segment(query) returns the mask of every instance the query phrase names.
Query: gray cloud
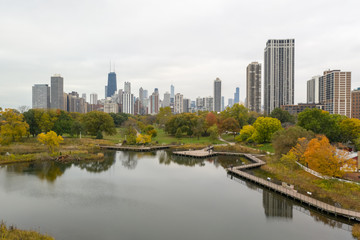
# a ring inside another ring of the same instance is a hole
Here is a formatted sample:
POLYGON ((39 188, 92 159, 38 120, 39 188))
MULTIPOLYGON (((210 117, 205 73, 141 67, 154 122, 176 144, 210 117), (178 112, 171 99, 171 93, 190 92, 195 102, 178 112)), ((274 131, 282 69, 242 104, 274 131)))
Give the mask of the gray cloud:
POLYGON ((254 0, 250 1, 214 0, 210 1, 200 0, 167 1, 163 0, 107 1, 84 0, 80 1, 34 0, 2 0, 0 4, 0 94, 1 98, 0 106, 16 108, 20 105, 31 105, 31 86, 36 83, 50 83, 50 76, 55 73, 63 74, 65 82, 65 91, 75 91, 88 93, 96 92, 103 97, 110 60, 115 61, 118 78, 118 86, 123 87, 124 81, 130 81, 136 96, 140 86, 152 92, 154 87, 158 87, 161 95, 170 88, 170 84, 175 84, 175 92, 180 92, 189 98, 212 95, 214 78, 219 77, 223 80, 223 94, 226 99, 232 97, 236 87, 240 87, 240 98, 244 101, 246 82, 246 66, 253 61, 263 62, 263 52, 267 40, 271 38, 295 38, 296 53, 295 88, 295 102, 304 102, 306 98, 306 81, 312 76, 321 74, 327 68, 352 71, 352 88, 360 87, 359 65, 360 61, 360 20, 357 16, 360 4, 357 0, 331 1, 254 0))

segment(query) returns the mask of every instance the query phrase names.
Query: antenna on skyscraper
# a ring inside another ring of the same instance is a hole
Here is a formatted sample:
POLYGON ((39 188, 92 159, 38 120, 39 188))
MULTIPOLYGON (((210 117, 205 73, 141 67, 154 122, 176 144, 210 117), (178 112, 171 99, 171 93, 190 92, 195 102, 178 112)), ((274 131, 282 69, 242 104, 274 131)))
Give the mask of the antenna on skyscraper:
POLYGON ((113 67, 115 73, 115 62, 113 64, 114 66, 113 67))
POLYGON ((110 61, 110 65, 109 63, 110 69, 110 73, 111 71, 111 59, 110 61))

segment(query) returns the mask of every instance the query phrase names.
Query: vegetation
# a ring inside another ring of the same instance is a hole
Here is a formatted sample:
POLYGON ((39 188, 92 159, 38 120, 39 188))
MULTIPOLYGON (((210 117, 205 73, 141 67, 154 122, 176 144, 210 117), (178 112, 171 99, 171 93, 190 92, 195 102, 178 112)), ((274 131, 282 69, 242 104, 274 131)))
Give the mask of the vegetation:
POLYGON ((0 144, 9 144, 13 142, 21 140, 22 137, 26 135, 28 130, 29 126, 26 122, 23 122, 23 115, 19 113, 12 109, 5 109, 5 111, 0 111, 0 144))
POLYGON ((54 153, 56 147, 57 148, 62 141, 63 143, 63 139, 62 137, 57 135, 54 131, 49 131, 49 132, 45 134, 43 133, 39 134, 38 137, 38 141, 48 146, 50 152, 53 153, 54 153))
POLYGON ((287 111, 283 110, 280 108, 276 108, 270 113, 270 117, 275 118, 276 118, 282 123, 295 123, 295 117, 292 115, 287 111))
POLYGON ((94 136, 100 135, 98 134, 104 132, 107 134, 110 135, 116 134, 116 131, 114 122, 110 115, 106 113, 97 111, 93 111, 83 115, 82 118, 85 128, 89 135, 94 136))
POLYGON ((352 233, 353 237, 354 237, 359 240, 360 240, 360 224, 355 224, 354 226, 353 224, 352 233))
POLYGON ((49 236, 45 234, 44 235, 39 233, 35 231, 30 231, 20 230, 13 226, 7 227, 2 221, 0 224, 0 233, 1 239, 12 240, 20 240, 24 239, 29 240, 54 240, 54 238, 49 236))

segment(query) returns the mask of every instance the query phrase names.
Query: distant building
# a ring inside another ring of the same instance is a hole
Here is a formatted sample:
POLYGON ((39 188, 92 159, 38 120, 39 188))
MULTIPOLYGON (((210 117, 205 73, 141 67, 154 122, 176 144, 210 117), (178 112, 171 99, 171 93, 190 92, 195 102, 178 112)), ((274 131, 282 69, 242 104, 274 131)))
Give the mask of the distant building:
POLYGON ((168 92, 167 91, 164 95, 163 103, 162 106, 165 107, 170 107, 170 98, 171 94, 168 92))
POLYGON ((35 84, 32 88, 32 108, 35 109, 49 109, 50 107, 50 87, 47 85, 49 84, 35 84))
POLYGON ((115 72, 112 72, 108 73, 108 80, 107 89, 107 93, 105 97, 110 97, 114 95, 117 91, 117 85, 116 74, 115 72))
POLYGON ((124 82, 124 93, 131 93, 131 83, 129 82, 124 82))
POLYGON ((104 107, 104 112, 107 113, 118 113, 119 111, 119 107, 117 103, 115 102, 113 102, 109 100, 105 100, 104 107))
POLYGON ((307 83, 307 103, 320 103, 320 80, 322 80, 322 76, 315 76, 308 80, 307 83))
POLYGON ((51 77, 51 104, 51 108, 54 109, 66 110, 64 106, 64 93, 63 91, 64 81, 62 76, 58 74, 51 77))
POLYGON ((267 41, 266 47, 264 51, 264 112, 269 115, 274 109, 279 107, 282 105, 290 105, 294 104, 294 75, 295 71, 294 67, 295 51, 295 39, 272 39, 267 41))
POLYGON ((83 92, 82 97, 85 101, 86 103, 86 93, 84 93, 83 92))
POLYGON ((174 104, 175 94, 174 86, 172 84, 170 87, 170 103, 173 104, 174 104))
POLYGON ((214 104, 214 108, 208 111, 212 111, 219 112, 221 111, 221 80, 219 78, 215 78, 217 79, 214 82, 214 99, 213 97, 214 104))
POLYGON ((91 95, 90 93, 90 104, 97 104, 98 99, 98 95, 96 93, 92 93, 91 95))
POLYGON ((186 113, 190 112, 190 106, 191 102, 190 99, 183 99, 183 112, 186 113))
POLYGON ((329 70, 325 71, 323 76, 320 80, 321 84, 320 85, 322 89, 320 91, 320 101, 324 106, 324 110, 328 111, 331 114, 337 114, 344 115, 350 118, 351 116, 351 72, 345 72, 338 70, 329 70))
POLYGON ((239 86, 238 88, 237 86, 236 91, 234 94, 234 103, 239 103, 240 101, 240 97, 239 86))
POLYGON ((134 95, 128 92, 124 92, 122 95, 122 112, 125 113, 130 114, 134 114, 134 95))
POLYGON ((203 101, 204 105, 203 110, 208 111, 214 111, 214 98, 210 96, 205 98, 204 99, 203 101))
POLYGON ((221 111, 224 111, 225 109, 225 101, 224 96, 222 96, 221 101, 221 111))
POLYGON ((153 115, 158 113, 159 111, 159 94, 157 90, 157 88, 149 98, 149 103, 150 101, 149 106, 150 104, 149 109, 149 114, 153 114, 153 115))
POLYGON ((231 108, 234 104, 234 99, 230 98, 228 100, 228 107, 230 107, 231 108))
POLYGON ((304 103, 300 103, 297 105, 283 105, 280 107, 281 109, 289 112, 290 114, 295 115, 302 112, 306 109, 308 108, 311 109, 317 108, 319 109, 323 109, 324 107, 324 106, 320 104, 308 103, 310 104, 304 103))
MULTIPOLYGON (((356 118, 360 119, 360 87, 354 90, 353 90, 351 95, 352 97, 352 118, 356 118)), ((360 158, 359 161, 360 163, 360 158)), ((359 152, 360 154, 360 151, 359 152)))
POLYGON ((204 99, 200 97, 196 98, 196 109, 199 110, 203 110, 204 106, 204 99))
POLYGON ((250 111, 254 111, 260 113, 261 111, 261 64, 257 62, 251 62, 247 67, 247 72, 246 93, 246 101, 245 105, 250 111))
POLYGON ((178 92, 175 96, 174 111, 176 113, 183 113, 184 109, 183 108, 183 95, 179 93, 178 92))

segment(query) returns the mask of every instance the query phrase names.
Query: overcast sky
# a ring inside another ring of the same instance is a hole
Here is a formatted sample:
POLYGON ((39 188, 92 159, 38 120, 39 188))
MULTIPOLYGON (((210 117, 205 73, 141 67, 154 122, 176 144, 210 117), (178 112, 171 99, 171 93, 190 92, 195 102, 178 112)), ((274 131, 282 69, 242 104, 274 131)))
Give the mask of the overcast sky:
POLYGON ((170 84, 175 85, 175 93, 179 92, 192 99, 213 95, 213 82, 218 76, 222 81, 222 94, 226 100, 233 97, 236 87, 240 87, 240 100, 245 101, 246 67, 252 61, 263 63, 264 48, 268 39, 295 38, 295 103, 306 101, 306 83, 312 76, 321 74, 326 69, 339 69, 352 72, 352 89, 360 87, 360 0, 295 0, 176 0, 133 0, 129 1, 113 0, 0 0, 0 107, 17 108, 21 105, 31 106, 33 84, 50 84, 50 76, 59 72, 64 78, 64 92, 76 91, 80 94, 86 93, 89 102, 89 94, 95 92, 103 99, 109 68, 109 60, 115 62, 118 88, 123 88, 125 80, 131 82, 133 93, 138 97, 138 90, 141 86, 151 94, 155 87, 159 88, 161 99, 166 91, 170 91, 170 84))

